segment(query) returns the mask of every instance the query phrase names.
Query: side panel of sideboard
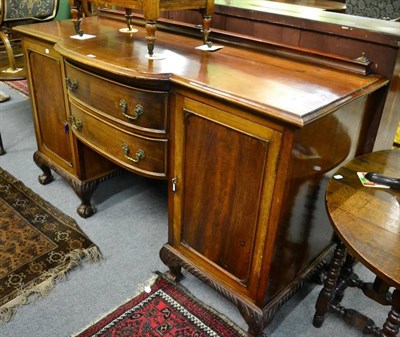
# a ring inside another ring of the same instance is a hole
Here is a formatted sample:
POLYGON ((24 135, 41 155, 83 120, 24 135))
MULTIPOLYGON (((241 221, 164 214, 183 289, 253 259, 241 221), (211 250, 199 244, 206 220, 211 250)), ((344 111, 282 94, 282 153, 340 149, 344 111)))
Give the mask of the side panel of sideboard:
POLYGON ((249 326, 251 336, 261 336, 265 326, 272 320, 279 307, 306 281, 320 272, 331 251, 333 235, 324 202, 324 191, 327 180, 338 166, 357 155, 366 136, 365 130, 374 111, 370 103, 380 91, 363 96, 300 128, 258 116, 249 111, 216 101, 204 96, 178 90, 179 94, 173 96, 171 110, 171 133, 169 216, 169 240, 159 254, 177 280, 183 277, 180 268, 186 269, 226 296, 237 306, 249 326))

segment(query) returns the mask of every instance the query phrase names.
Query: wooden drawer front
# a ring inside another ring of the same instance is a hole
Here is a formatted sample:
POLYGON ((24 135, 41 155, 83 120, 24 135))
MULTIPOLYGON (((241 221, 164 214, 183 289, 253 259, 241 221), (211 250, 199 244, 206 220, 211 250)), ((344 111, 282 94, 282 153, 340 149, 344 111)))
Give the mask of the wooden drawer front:
POLYGON ((115 121, 131 127, 135 129, 160 134, 166 134, 166 124, 167 100, 168 96, 167 92, 157 91, 151 91, 122 85, 117 83, 92 74, 67 64, 66 67, 66 76, 67 86, 70 95, 81 101, 81 103, 95 109, 100 113, 115 121))
POLYGON ((168 144, 167 139, 150 138, 141 136, 128 132, 113 125, 103 121, 74 105, 71 105, 71 115, 70 120, 71 128, 76 136, 84 143, 119 165, 133 172, 152 177, 159 178, 166 178, 167 148, 168 144))

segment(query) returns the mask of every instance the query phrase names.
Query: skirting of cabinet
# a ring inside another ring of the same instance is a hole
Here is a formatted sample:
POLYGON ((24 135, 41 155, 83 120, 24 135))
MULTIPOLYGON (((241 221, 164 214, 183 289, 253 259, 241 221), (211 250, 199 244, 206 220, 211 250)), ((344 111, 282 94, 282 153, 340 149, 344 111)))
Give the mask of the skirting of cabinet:
POLYGON ((249 327, 248 332, 249 336, 260 337, 264 336, 263 331, 268 324, 270 324, 278 309, 298 291, 302 287, 305 282, 313 280, 320 283, 323 277, 327 264, 333 254, 332 246, 328 248, 312 263, 287 287, 276 296, 265 306, 261 308, 249 300, 233 292, 226 288, 218 281, 210 277, 210 273, 201 270, 187 259, 169 244, 165 244, 160 251, 160 257, 164 264, 167 265, 174 280, 178 282, 184 277, 180 269, 183 268, 230 300, 238 309, 249 327))

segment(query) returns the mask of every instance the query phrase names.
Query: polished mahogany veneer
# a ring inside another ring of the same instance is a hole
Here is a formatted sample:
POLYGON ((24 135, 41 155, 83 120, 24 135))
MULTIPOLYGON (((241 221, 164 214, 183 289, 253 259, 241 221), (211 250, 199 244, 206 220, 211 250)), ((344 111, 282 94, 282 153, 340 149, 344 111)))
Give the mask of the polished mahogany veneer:
MULTIPOLYGON (((229 40, 235 42, 238 36, 244 36, 255 45, 259 40, 288 45, 297 48, 307 49, 309 56, 317 51, 345 58, 365 60, 369 63, 373 72, 382 74, 391 81, 380 97, 376 102, 376 111, 375 118, 370 127, 370 139, 365 145, 365 151, 386 149, 392 145, 400 119, 400 86, 400 79, 398 75, 400 70, 400 22, 388 21, 332 12, 333 8, 328 3, 335 6, 344 5, 334 1, 289 1, 274 1, 254 0, 250 1, 230 0, 216 0, 212 24, 212 40, 226 37, 217 35, 219 29, 230 33, 229 40)), ((166 12, 164 16, 170 20, 196 25, 198 21, 198 14, 192 11, 166 12)))
POLYGON ((229 42, 230 33, 218 41, 224 48, 214 52, 198 50, 197 30, 180 34, 164 29, 158 31, 157 51, 165 57, 157 60, 147 58, 146 31, 142 24, 137 26, 138 33, 130 34, 118 32, 124 24, 123 16, 108 18, 104 16, 87 18, 82 23, 85 33, 96 36, 85 41, 69 38, 74 34, 71 20, 24 26, 17 29, 23 36, 33 103, 38 147, 35 160, 44 171, 43 181, 48 182, 51 168, 69 180, 82 201, 79 211, 82 216, 92 215, 95 210, 89 199, 98 183, 116 173, 113 169, 123 167, 133 172, 156 178, 169 179, 169 239, 159 254, 177 281, 182 277, 181 268, 188 270, 234 302, 249 325, 249 335, 259 336, 282 304, 307 280, 320 273, 332 249, 332 231, 324 205, 324 190, 331 171, 340 164, 361 153, 371 138, 371 127, 378 103, 387 88, 388 80, 380 74, 370 73, 369 64, 324 53, 270 43, 250 44, 245 40, 229 42), (46 87, 47 98, 57 91, 61 100, 56 112, 44 96, 45 80, 41 75, 50 63, 54 68, 53 87, 46 87), (71 166, 65 167, 65 154, 56 149, 50 154, 45 138, 59 143, 63 136, 67 138, 72 155, 71 166))

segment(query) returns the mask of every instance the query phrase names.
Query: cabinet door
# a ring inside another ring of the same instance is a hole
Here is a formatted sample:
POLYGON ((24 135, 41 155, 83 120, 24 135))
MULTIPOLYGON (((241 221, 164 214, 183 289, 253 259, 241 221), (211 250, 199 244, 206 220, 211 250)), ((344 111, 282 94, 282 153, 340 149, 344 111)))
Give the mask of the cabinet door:
POLYGON ((198 267, 236 288, 242 293, 246 294, 250 286, 254 286, 263 262, 263 253, 268 227, 270 207, 275 183, 276 170, 281 140, 281 133, 268 127, 257 124, 246 119, 186 98, 178 105, 175 117, 174 143, 175 163, 173 175, 176 188, 173 198, 174 206, 173 246, 179 250, 198 267))
POLYGON ((29 75, 35 125, 35 129, 37 141, 39 151, 48 157, 52 161, 68 171, 73 172, 72 157, 71 137, 66 126, 67 116, 64 91, 63 74, 63 61, 60 55, 54 51, 52 45, 25 39, 24 46, 29 75))

